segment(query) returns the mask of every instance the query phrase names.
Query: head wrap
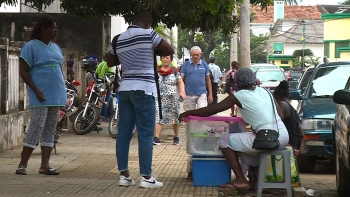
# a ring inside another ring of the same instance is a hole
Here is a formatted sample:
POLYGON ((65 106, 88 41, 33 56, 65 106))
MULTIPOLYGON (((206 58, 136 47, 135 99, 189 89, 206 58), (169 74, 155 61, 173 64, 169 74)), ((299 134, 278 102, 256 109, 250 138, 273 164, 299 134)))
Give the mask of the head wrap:
POLYGON ((256 77, 253 71, 249 68, 240 68, 235 72, 235 76, 234 79, 235 79, 237 84, 241 86, 251 86, 255 84, 256 82, 256 77))

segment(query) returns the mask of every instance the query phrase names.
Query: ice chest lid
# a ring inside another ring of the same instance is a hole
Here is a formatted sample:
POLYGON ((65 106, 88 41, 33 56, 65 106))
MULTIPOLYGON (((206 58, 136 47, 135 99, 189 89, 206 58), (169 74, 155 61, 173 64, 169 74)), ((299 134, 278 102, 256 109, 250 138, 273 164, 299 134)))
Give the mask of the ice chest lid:
POLYGON ((203 117, 193 116, 189 116, 185 118, 184 119, 185 122, 192 120, 207 121, 215 121, 238 122, 244 122, 243 118, 239 117, 220 116, 215 116, 203 117))

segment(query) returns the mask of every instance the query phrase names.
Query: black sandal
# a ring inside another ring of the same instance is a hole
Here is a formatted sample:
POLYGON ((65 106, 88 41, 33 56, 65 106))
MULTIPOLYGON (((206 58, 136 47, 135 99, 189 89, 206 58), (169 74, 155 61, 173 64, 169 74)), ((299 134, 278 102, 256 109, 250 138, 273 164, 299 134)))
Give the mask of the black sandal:
POLYGON ((26 175, 26 168, 22 166, 20 166, 16 169, 15 174, 22 175, 26 175))
POLYGON ((39 169, 39 174, 52 175, 59 175, 59 173, 56 169, 49 167, 49 168, 45 170, 39 169))

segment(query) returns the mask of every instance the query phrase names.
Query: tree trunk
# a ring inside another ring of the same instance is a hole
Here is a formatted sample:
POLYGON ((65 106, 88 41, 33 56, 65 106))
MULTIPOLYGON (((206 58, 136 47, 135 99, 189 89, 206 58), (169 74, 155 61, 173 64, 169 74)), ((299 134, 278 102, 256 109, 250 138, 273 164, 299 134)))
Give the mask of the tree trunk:
MULTIPOLYGON (((109 50, 110 45, 111 41, 111 17, 102 17, 103 25, 102 33, 104 41, 102 47, 102 56, 101 58, 102 60, 105 59, 105 55, 109 50)), ((115 36, 114 34, 113 36, 115 36)))
MULTIPOLYGON (((238 39, 237 34, 236 32, 232 34, 231 37, 230 54, 230 64, 233 61, 238 61, 238 39)), ((235 7, 233 15, 236 16, 237 16, 237 7, 235 7)))
POLYGON ((250 0, 244 0, 244 2, 241 6, 240 17, 240 67, 247 67, 249 68, 251 63, 250 50, 250 0))

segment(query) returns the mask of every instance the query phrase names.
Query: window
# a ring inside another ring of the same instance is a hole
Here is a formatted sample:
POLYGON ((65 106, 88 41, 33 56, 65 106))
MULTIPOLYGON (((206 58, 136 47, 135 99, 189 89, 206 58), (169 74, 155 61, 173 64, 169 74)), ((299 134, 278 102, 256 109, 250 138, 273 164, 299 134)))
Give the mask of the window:
POLYGON ((289 64, 289 61, 287 60, 281 60, 281 64, 289 64))
POLYGON ((330 43, 329 42, 325 42, 324 45, 324 57, 325 55, 328 59, 329 58, 330 52, 330 43))
POLYGON ((328 96, 333 96, 334 92, 340 89, 343 89, 345 86, 349 77, 348 73, 350 72, 350 65, 335 65, 337 66, 333 66, 323 67, 317 70, 314 76, 314 77, 309 85, 310 86, 309 91, 308 98, 324 96, 330 95, 328 96))
POLYGON ((341 42, 336 42, 335 45, 335 58, 340 58, 340 51, 338 49, 340 48, 349 47, 349 42, 347 41, 343 41, 341 42))

